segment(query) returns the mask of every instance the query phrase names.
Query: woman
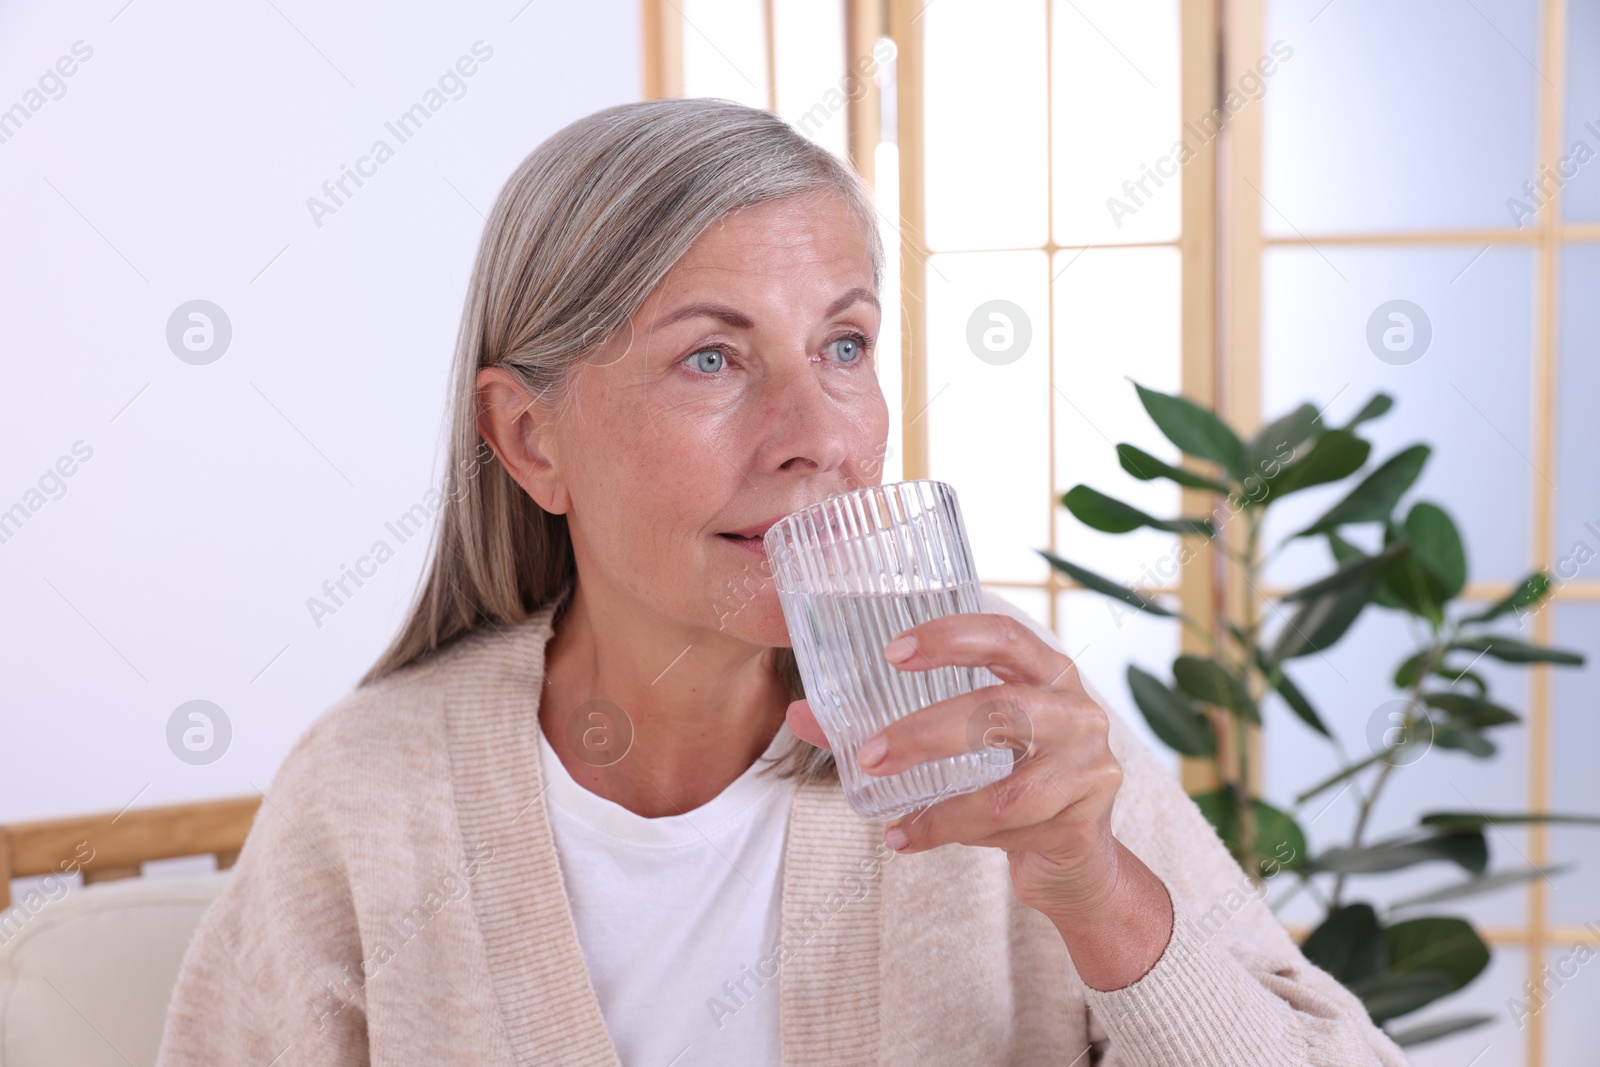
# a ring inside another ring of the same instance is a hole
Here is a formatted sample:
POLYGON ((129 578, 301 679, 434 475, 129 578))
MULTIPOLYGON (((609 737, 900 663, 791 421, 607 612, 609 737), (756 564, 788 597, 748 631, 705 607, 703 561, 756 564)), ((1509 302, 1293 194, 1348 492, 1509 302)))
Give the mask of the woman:
POLYGON ((450 472, 427 577, 398 638, 353 693, 316 720, 279 769, 228 886, 207 914, 183 963, 160 1053, 161 1064, 1053 1064, 1403 1064, 1351 994, 1301 956, 1172 777, 1087 690, 1054 638, 990 592, 984 613, 946 617, 909 630, 884 650, 899 669, 984 664, 1002 686, 929 707, 881 732, 876 775, 964 751, 979 702, 1002 708, 1001 734, 1021 756, 1010 778, 883 825, 846 807, 831 755, 801 692, 759 537, 778 517, 832 493, 878 481, 889 421, 874 362, 884 257, 869 192, 848 169, 768 113, 717 100, 672 100, 613 107, 569 125, 531 153, 500 194, 477 257, 457 352, 450 472))

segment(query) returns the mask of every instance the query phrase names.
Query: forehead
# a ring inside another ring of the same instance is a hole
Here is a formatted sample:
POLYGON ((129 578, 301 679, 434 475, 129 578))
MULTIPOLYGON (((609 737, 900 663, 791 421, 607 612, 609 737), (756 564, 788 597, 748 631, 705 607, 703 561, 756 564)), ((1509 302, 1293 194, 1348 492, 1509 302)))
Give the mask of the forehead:
POLYGON ((737 209, 712 224, 701 234, 666 276, 681 284, 700 274, 708 281, 732 271, 746 274, 769 275, 825 270, 834 276, 843 271, 864 271, 870 280, 872 266, 868 235, 840 195, 824 193, 766 202, 737 209))

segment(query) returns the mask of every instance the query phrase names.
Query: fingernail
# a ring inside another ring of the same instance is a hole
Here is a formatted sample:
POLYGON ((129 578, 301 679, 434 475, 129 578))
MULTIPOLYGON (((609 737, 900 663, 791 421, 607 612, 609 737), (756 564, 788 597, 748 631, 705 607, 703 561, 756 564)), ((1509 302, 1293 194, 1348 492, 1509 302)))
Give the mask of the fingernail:
POLYGON ((902 661, 909 658, 916 651, 916 639, 911 636, 902 636, 894 639, 885 647, 885 657, 891 661, 902 661))
POLYGON ((886 829, 885 838, 885 844, 897 852, 908 844, 909 839, 906 833, 896 825, 886 829))
POLYGON ((877 736, 867 741, 858 752, 858 762, 864 767, 869 767, 877 764, 885 757, 887 750, 887 742, 883 737, 877 736))

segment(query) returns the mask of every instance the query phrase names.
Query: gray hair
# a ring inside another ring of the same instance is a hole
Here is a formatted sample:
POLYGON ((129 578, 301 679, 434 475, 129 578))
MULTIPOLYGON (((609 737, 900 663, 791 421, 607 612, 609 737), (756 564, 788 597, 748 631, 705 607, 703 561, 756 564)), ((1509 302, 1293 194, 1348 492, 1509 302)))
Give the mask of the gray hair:
MULTIPOLYGON (((576 574, 567 518, 544 511, 503 469, 477 432, 476 378, 480 369, 503 365, 560 411, 569 402, 573 371, 628 324, 666 273, 709 226, 739 208, 795 196, 837 195, 860 224, 871 255, 874 289, 881 292, 885 258, 870 189, 851 168, 770 112, 716 98, 652 100, 609 107, 569 124, 530 152, 501 190, 486 224, 473 269, 455 351, 449 449, 443 505, 436 514, 426 570, 398 635, 360 681, 362 687, 416 662, 479 626, 520 621, 563 596, 576 574)), ((804 781, 838 781, 832 752, 798 743, 761 771, 804 781)), ((804 695, 791 648, 774 649, 773 664, 796 700, 804 695)))

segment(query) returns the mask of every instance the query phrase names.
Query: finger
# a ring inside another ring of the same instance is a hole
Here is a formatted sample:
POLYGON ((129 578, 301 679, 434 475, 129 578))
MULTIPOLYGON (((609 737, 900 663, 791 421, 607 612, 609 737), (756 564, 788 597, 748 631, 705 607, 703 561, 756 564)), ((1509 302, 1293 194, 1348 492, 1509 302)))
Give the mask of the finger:
POLYGON ((902 670, 923 670, 946 665, 990 668, 1002 680, 1032 685, 1051 692, 1079 686, 1075 664, 1071 658, 1056 650, 1025 624, 1010 615, 995 613, 957 613, 932 619, 904 631, 885 647, 885 658, 902 670))
POLYGON ((855 758, 862 769, 873 776, 892 775, 929 761, 983 751, 999 756, 999 749, 1011 749, 1015 763, 1038 760, 1046 751, 1079 748, 1090 752, 1104 746, 1106 714, 1091 699, 1041 691, 1030 686, 1005 684, 984 687, 929 705, 893 722, 865 740, 855 758))
POLYGON ((984 687, 917 709, 870 736, 857 752, 858 765, 871 776, 894 775, 922 763, 982 751, 998 760, 1002 749, 1012 749, 1014 761, 1029 755, 1036 749, 1036 721, 1049 697, 1028 687, 1004 684, 984 687))
POLYGON ((1001 839, 1008 850, 1033 851, 1059 845, 1059 832, 1051 824, 1080 797, 1075 787, 1071 793, 1063 787, 1049 767, 1039 765, 1014 771, 1011 775, 979 790, 944 800, 892 822, 886 829, 886 841, 896 829, 908 839, 898 852, 922 851, 947 844, 1001 839))
POLYGON ((817 747, 827 749, 831 748, 825 734, 816 720, 807 700, 802 699, 793 702, 786 708, 786 719, 790 729, 797 737, 817 747))

